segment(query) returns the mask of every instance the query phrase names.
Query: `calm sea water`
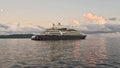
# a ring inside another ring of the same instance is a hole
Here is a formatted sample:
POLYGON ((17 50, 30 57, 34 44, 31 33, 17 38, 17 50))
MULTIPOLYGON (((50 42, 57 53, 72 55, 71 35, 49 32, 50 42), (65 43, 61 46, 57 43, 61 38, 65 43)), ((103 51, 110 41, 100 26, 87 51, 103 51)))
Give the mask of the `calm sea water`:
POLYGON ((120 68, 120 38, 98 38, 100 39, 94 38, 88 38, 85 40, 72 40, 48 41, 35 41, 28 39, 0 39, 0 68, 120 68))

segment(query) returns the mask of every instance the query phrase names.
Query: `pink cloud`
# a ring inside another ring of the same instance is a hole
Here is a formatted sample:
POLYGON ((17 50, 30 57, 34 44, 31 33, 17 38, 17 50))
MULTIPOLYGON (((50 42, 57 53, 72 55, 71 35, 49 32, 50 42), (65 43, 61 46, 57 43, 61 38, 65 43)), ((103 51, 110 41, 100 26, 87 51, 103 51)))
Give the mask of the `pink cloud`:
POLYGON ((99 24, 105 24, 106 22, 105 18, 104 17, 95 15, 91 13, 87 13, 83 15, 85 16, 84 17, 88 20, 93 22, 97 22, 99 24))

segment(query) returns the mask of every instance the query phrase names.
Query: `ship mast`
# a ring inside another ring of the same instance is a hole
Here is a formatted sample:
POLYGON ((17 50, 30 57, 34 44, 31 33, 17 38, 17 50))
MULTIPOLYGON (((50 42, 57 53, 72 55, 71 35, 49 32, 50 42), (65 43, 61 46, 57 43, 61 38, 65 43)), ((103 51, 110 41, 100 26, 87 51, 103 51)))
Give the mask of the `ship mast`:
POLYGON ((56 24, 58 25, 53 24, 52 27, 52 29, 57 29, 62 27, 61 23, 56 24))
POLYGON ((19 34, 20 32, 20 22, 18 22, 17 25, 17 30, 19 34))
POLYGON ((54 23, 52 26, 52 29, 55 29, 56 27, 54 23))
POLYGON ((57 26, 57 28, 61 28, 62 24, 61 26, 61 23, 58 23, 57 26))

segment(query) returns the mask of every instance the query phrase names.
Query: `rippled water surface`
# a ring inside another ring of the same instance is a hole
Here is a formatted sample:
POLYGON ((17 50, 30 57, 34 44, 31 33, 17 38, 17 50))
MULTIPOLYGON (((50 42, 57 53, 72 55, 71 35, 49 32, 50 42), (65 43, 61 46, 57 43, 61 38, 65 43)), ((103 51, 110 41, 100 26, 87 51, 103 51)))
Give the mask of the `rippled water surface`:
POLYGON ((120 38, 103 38, 99 39, 93 38, 88 38, 90 39, 82 40, 69 40, 51 41, 35 41, 28 39, 0 39, 0 68, 120 68, 120 38))

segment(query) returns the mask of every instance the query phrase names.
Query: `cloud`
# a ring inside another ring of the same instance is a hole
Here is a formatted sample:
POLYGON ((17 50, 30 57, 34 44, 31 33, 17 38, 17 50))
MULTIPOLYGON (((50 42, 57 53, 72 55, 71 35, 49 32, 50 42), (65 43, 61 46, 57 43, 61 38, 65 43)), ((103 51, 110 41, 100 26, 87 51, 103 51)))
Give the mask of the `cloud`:
POLYGON ((0 28, 4 29, 8 29, 9 27, 9 26, 4 24, 0 24, 0 28))
POLYGON ((120 33, 120 26, 119 28, 120 24, 119 23, 113 24, 115 23, 107 23, 102 25, 96 24, 92 24, 94 23, 90 24, 92 23, 87 24, 89 23, 85 24, 74 25, 70 26, 72 25, 68 25, 65 27, 75 29, 83 33, 88 34, 103 34, 116 33, 120 33))
POLYGON ((16 25, 17 26, 5 24, 0 24, 0 34, 22 34, 20 33, 25 34, 30 33, 31 34, 36 33, 40 33, 46 30, 45 29, 45 28, 42 27, 37 25, 33 27, 34 26, 23 27, 19 27, 16 25))
POLYGON ((106 24, 106 27, 110 29, 114 32, 120 32, 120 24, 106 24))
POLYGON ((5 9, 0 9, 0 12, 3 12, 4 10, 5 9))
POLYGON ((107 28, 105 25, 93 24, 87 24, 85 25, 87 29, 88 30, 81 30, 83 33, 90 34, 103 33, 111 33, 111 29, 107 28))
POLYGON ((80 21, 78 20, 74 20, 73 19, 72 24, 79 25, 80 23, 80 21))
MULTIPOLYGON (((106 19, 104 17, 95 15, 91 13, 86 13, 85 15, 84 13, 84 17, 88 20, 92 22, 88 23, 90 22, 86 23, 82 23, 81 20, 76 20, 76 19, 71 22, 71 24, 69 23, 71 25, 67 25, 66 27, 75 29, 79 30, 79 31, 84 33, 87 34, 102 34, 115 33, 120 32, 120 26, 119 28, 120 24, 118 22, 117 24, 111 23, 106 23, 106 19), (93 22, 95 23, 90 23, 93 22)), ((22 26, 19 22, 18 24, 15 23, 14 25, 8 24, 0 24, 0 34, 14 34, 18 33, 16 34, 21 33, 40 33, 46 30, 45 28, 40 26, 41 25, 31 24, 26 24, 26 26, 22 26)), ((109 20, 111 21, 115 21, 120 19, 116 17, 110 17, 112 18, 108 18, 107 21, 109 20)))
POLYGON ((112 18, 107 19, 111 21, 115 21, 119 18, 115 17, 112 17, 114 18, 112 18))
MULTIPOLYGON (((120 33, 120 26, 119 28, 120 24, 118 23, 115 24, 111 23, 107 23, 102 25, 90 23, 91 24, 85 24, 71 25, 67 25, 63 27, 72 28, 78 30, 83 33, 88 34, 101 34, 116 33, 120 33)), ((28 26, 24 27, 20 27, 18 28, 17 24, 16 26, 12 25, 13 26, 6 24, 0 24, 0 34, 17 34, 22 33, 23 34, 30 33, 31 34, 36 33, 40 33, 46 30, 45 28, 40 26, 41 25, 28 26)))
POLYGON ((112 18, 108 18, 107 21, 116 22, 120 23, 118 22, 120 22, 120 18, 116 17, 110 17, 112 18))
POLYGON ((83 15, 85 19, 86 19, 90 21, 95 22, 99 24, 105 24, 106 22, 105 18, 104 17, 95 15, 91 13, 87 13, 83 15))
POLYGON ((89 24, 85 25, 87 29, 88 30, 80 30, 84 33, 89 34, 104 34, 108 33, 106 34, 111 33, 120 33, 120 26, 119 28, 120 24, 110 24, 108 23, 103 25, 95 24, 89 24))

